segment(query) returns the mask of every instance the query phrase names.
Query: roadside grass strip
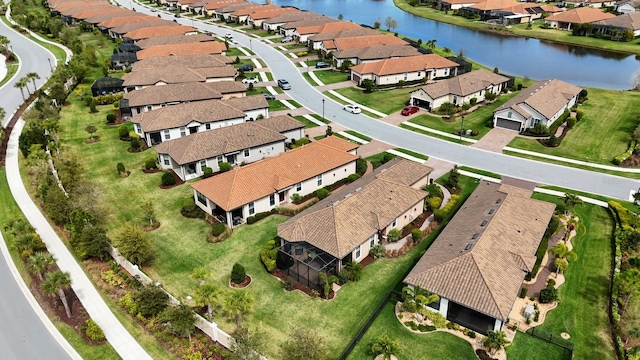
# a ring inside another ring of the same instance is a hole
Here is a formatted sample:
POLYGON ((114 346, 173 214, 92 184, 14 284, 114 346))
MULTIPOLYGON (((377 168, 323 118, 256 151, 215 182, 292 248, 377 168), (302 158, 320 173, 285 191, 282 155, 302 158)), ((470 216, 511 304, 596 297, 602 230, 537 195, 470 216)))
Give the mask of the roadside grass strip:
POLYGON ((472 173, 477 174, 488 177, 498 179, 502 179, 502 176, 496 173, 490 172, 491 171, 482 170, 466 166, 458 166, 458 169, 472 173))
POLYGON ((345 130, 344 132, 357 137, 366 141, 371 142, 373 139, 370 137, 357 132, 352 130, 345 130))
MULTIPOLYGON (((460 136, 456 136, 456 135, 436 130, 416 124, 409 121, 406 121, 401 124, 407 126, 429 133, 431 133, 441 136, 439 137, 449 138, 453 139, 460 140, 460 136)), ((467 137, 462 137, 462 141, 464 141, 472 143, 476 143, 478 140, 466 138, 467 137)))
POLYGON ((296 107, 296 106, 290 102, 294 102, 291 100, 280 100, 281 103, 288 108, 292 110, 297 108, 296 107))
POLYGON ((422 158, 425 157, 420 154, 410 152, 416 155, 421 155, 422 157, 413 156, 413 155, 407 153, 411 151, 400 148, 395 148, 397 149, 391 149, 387 150, 387 152, 395 155, 412 161, 420 163, 423 163, 428 159, 422 158))
POLYGON ((316 118, 312 115, 314 114, 306 114, 301 116, 304 117, 304 118, 317 125, 318 126, 322 126, 328 124, 316 118))
POLYGON ((311 114, 309 114, 307 115, 312 117, 316 120, 322 123, 323 124, 330 124, 331 122, 331 121, 317 114, 313 113, 311 114))
POLYGON ((310 71, 302 75, 307 75, 304 77, 307 77, 308 76, 311 81, 310 82, 312 85, 317 86, 321 86, 326 85, 321 81, 320 81, 313 71, 310 71), (315 84, 315 85, 313 84, 314 82, 315 84))
POLYGON ((369 143, 369 141, 367 141, 357 136, 352 135, 348 133, 346 131, 342 131, 337 133, 337 135, 339 135, 347 139, 358 143, 363 145, 369 143))
POLYGON ((319 126, 321 126, 315 122, 316 121, 311 120, 307 117, 302 115, 294 116, 294 118, 300 122, 305 125, 305 128, 311 128, 319 126))
MULTIPOLYGON (((561 191, 549 189, 547 188, 537 187, 532 191, 536 192, 556 196, 564 199, 566 192, 561 191)), ((582 196, 578 195, 578 196, 583 202, 595 205, 606 208, 608 207, 608 202, 592 198, 586 196, 582 196)), ((573 193, 572 189, 567 191, 573 193)))

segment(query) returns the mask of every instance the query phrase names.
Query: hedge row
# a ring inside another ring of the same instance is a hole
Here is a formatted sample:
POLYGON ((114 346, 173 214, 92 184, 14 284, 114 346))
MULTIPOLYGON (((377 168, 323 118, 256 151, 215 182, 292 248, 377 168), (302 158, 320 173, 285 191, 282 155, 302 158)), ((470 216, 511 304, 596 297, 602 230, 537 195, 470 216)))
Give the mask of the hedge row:
POLYGON ((459 200, 459 195, 455 194, 452 194, 449 200, 445 206, 443 208, 439 209, 433 211, 434 219, 439 222, 443 222, 442 221, 454 208, 456 204, 459 200))
POLYGON ((549 239, 556 231, 559 225, 559 221, 557 217, 553 216, 550 221, 544 234, 542 239, 536 252, 536 261, 531 271, 526 275, 525 279, 528 281, 537 275, 543 259, 548 249, 548 243, 549 239))
POLYGON ((92 97, 95 101, 96 105, 108 105, 113 104, 123 99, 123 94, 105 94, 107 95, 103 95, 92 97))
POLYGON ((614 165, 619 165, 626 160, 630 158, 636 148, 637 142, 636 140, 633 140, 630 145, 626 152, 622 154, 615 157, 613 161, 614 165))

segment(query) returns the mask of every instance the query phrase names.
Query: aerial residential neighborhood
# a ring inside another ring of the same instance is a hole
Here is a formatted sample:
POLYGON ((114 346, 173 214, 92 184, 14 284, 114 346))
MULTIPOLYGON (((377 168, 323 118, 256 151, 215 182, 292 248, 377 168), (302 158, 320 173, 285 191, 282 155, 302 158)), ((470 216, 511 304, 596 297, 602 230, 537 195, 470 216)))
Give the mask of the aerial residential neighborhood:
POLYGON ((515 0, 394 0, 337 3, 333 1, 161 0, 15 0, 4 4, 0 38, 0 113, 3 117, 0 135, 0 249, 7 267, 1 267, 0 316, 7 359, 401 359, 634 360, 640 351, 640 232, 640 184, 639 55, 639 3, 632 1, 519 2, 515 0))

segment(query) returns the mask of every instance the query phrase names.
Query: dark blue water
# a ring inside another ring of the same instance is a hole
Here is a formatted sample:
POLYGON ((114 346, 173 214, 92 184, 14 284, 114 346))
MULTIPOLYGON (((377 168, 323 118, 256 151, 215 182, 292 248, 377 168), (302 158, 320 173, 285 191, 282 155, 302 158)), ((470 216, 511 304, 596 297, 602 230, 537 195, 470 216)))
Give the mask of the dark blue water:
POLYGON ((400 34, 420 39, 424 42, 436 38, 436 46, 449 48, 457 54, 462 50, 465 56, 490 68, 498 67, 500 72, 535 79, 557 78, 580 86, 623 90, 632 88, 631 76, 640 69, 640 63, 635 56, 554 43, 533 39, 506 36, 463 28, 418 17, 398 9, 391 0, 272 0, 273 4, 294 6, 300 9, 309 10, 335 18, 340 14, 347 20, 372 26, 378 18, 384 26, 385 17, 390 16, 397 21, 398 28, 394 30, 400 34))

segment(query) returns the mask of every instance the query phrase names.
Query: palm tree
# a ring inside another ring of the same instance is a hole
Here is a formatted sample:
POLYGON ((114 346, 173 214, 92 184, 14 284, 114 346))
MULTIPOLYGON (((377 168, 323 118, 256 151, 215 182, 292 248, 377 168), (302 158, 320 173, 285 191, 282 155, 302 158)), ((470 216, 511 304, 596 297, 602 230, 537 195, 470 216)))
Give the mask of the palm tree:
POLYGON ((207 267, 201 266, 196 268, 195 268, 191 274, 191 278, 198 281, 200 285, 204 285, 206 279, 214 275, 206 268, 207 267))
POLYGON ((64 273, 59 270, 53 272, 48 274, 44 281, 40 284, 44 292, 50 295, 58 295, 64 306, 66 313, 69 318, 71 317, 71 311, 65 295, 64 290, 71 286, 71 279, 69 273, 64 273))
POLYGON ((40 78, 39 74, 38 74, 34 72, 30 72, 25 75, 27 80, 31 80, 33 84, 34 88, 34 93, 35 93, 37 89, 36 82, 35 80, 41 79, 40 78))
POLYGON ((583 203, 583 202, 579 197, 578 195, 567 193, 565 193, 564 203, 565 207, 565 215, 567 215, 572 212, 574 207, 579 204, 583 203))
POLYGON ((485 347, 487 347, 492 354, 495 354, 495 350, 498 350, 505 345, 509 343, 506 338, 506 334, 502 331, 487 330, 487 336, 482 339, 483 343, 485 347))
POLYGON ((423 315, 427 312, 426 306, 431 303, 438 301, 440 299, 438 295, 432 293, 418 286, 414 287, 409 286, 405 286, 402 290, 403 296, 404 306, 407 311, 417 314, 423 315))
POLYGON ((27 79, 25 78, 19 78, 14 85, 15 88, 19 88, 21 92, 23 99, 23 101, 26 101, 26 97, 25 99, 23 88, 27 87, 27 79))
POLYGON ((195 293, 196 297, 196 303, 201 306, 207 306, 207 313, 210 318, 212 316, 213 308, 218 305, 220 300, 219 298, 223 291, 220 287, 212 283, 208 283, 201 286, 197 288, 195 293))
POLYGON ((398 341, 392 339, 386 334, 378 338, 371 346, 371 350, 376 356, 382 354, 383 356, 383 360, 390 360, 391 356, 402 353, 403 350, 400 346, 398 341))
POLYGON ((242 316, 253 312, 255 301, 254 297, 248 292, 239 290, 229 292, 224 301, 224 306, 226 314, 231 318, 235 316, 238 329, 241 328, 242 316))
POLYGON ((28 270, 36 274, 41 281, 44 281, 43 274, 49 267, 55 263, 53 256, 47 252, 38 252, 28 257, 27 266, 28 270))
POLYGON ((325 272, 321 272, 317 275, 323 287, 324 297, 328 298, 332 288, 332 283, 337 283, 339 279, 335 275, 333 276, 327 277, 327 275, 325 272))
POLYGON ((435 49, 437 40, 435 39, 431 39, 426 42, 426 46, 427 48, 432 50, 435 49))
POLYGON ((362 265, 359 263, 353 261, 349 261, 345 266, 347 270, 348 274, 348 279, 351 281, 357 282, 361 279, 362 275, 362 265))
POLYGON ((558 276, 559 272, 564 272, 568 268, 569 264, 567 260, 563 258, 556 258, 554 262, 554 266, 556 267, 556 277, 558 276))
POLYGON ((444 46, 443 51, 445 54, 449 54, 453 52, 452 51, 450 48, 446 47, 445 48, 444 46))
POLYGON ((570 250, 566 244, 562 242, 558 243, 548 250, 549 253, 553 254, 558 258, 577 260, 577 255, 574 251, 570 250))

